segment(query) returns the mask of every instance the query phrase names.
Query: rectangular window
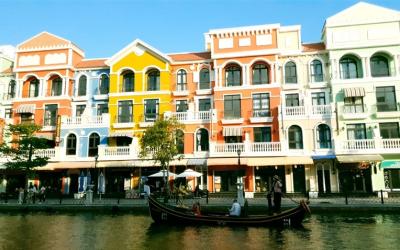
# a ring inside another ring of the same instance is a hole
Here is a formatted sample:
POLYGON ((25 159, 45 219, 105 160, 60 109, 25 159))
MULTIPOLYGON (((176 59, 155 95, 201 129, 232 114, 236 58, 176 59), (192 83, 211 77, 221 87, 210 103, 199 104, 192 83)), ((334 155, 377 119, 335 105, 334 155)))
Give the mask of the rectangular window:
POLYGON ((48 105, 45 105, 45 113, 44 122, 44 126, 56 126, 57 116, 57 108, 58 108, 57 104, 52 104, 48 105))
POLYGON ((54 96, 60 96, 62 93, 62 80, 59 78, 52 80, 52 86, 51 95, 54 96))
POLYGON ((100 116, 105 113, 106 113, 110 112, 108 110, 108 105, 106 104, 98 104, 97 107, 97 115, 100 116))
POLYGON ((253 117, 266 117, 270 116, 270 102, 269 93, 258 93, 252 95, 253 103, 253 117))
POLYGON ((77 105, 76 107, 76 111, 75 116, 78 117, 82 116, 83 112, 84 113, 86 106, 87 105, 77 105))
POLYGON ((211 100, 210 98, 206 98, 204 99, 199 99, 199 111, 209 111, 211 108, 211 100))
POLYGON ((347 113, 363 113, 364 111, 363 97, 347 97, 345 98, 344 99, 344 112, 347 113))
POLYGON ((118 104, 118 123, 129 123, 133 122, 133 102, 131 101, 119 101, 118 104))
POLYGON ((254 129, 253 127, 254 138, 254 142, 271 142, 271 128, 269 127, 255 127, 254 129))
POLYGON ((361 140, 366 139, 366 129, 365 124, 348 124, 347 127, 347 139, 350 140, 361 140))
POLYGON ((240 95, 228 95, 224 96, 224 118, 227 119, 234 119, 241 118, 241 104, 240 95))
POLYGON ((33 118, 33 114, 29 113, 22 113, 20 114, 21 120, 21 124, 32 123, 34 122, 33 118))
POLYGON ((397 111, 397 105, 396 100, 395 87, 393 86, 389 86, 387 87, 376 87, 376 91, 377 111, 380 112, 393 111, 397 111))
POLYGON ((177 100, 176 103, 176 112, 187 112, 188 108, 187 100, 177 100))
POLYGON ((5 112, 5 118, 8 119, 12 118, 12 113, 13 115, 12 110, 13 109, 6 109, 5 112))
POLYGON ((299 94, 287 94, 286 93, 285 98, 286 107, 295 107, 299 106, 299 94))
POLYGON ((29 97, 38 97, 39 91, 39 82, 37 81, 32 81, 29 86, 29 97))
POLYGON ((384 139, 400 138, 399 128, 399 124, 396 122, 392 123, 379 123, 380 133, 381 137, 384 139))
POLYGON ((155 121, 158 117, 158 99, 149 99, 145 100, 145 121, 147 122, 151 122, 155 121))
POLYGON ((325 92, 315 92, 317 93, 312 93, 312 105, 315 106, 320 105, 324 105, 326 104, 325 99, 325 92))

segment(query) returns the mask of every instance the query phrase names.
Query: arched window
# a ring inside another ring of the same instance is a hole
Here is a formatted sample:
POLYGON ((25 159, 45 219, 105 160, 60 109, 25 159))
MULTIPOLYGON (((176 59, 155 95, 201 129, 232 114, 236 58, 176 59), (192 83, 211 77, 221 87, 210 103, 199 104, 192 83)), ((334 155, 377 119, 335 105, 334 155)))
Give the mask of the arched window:
POLYGON ((199 89, 210 89, 210 73, 208 69, 204 68, 200 70, 199 82, 200 84, 199 89))
POLYGON ((11 80, 9 83, 8 90, 8 99, 11 99, 15 97, 15 90, 16 84, 15 80, 11 80))
POLYGON ((29 86, 29 97, 38 97, 39 93, 39 80, 35 78, 31 80, 29 86))
POLYGON ((177 72, 177 91, 183 91, 187 90, 187 74, 185 70, 182 69, 177 72))
POLYGON ((239 66, 237 65, 229 65, 225 70, 226 87, 233 86, 240 86, 241 84, 241 70, 239 66))
POLYGON ((197 151, 208 151, 209 149, 209 140, 208 131, 205 129, 202 128, 197 131, 195 137, 196 135, 196 147, 197 151))
POLYGON ((266 84, 269 82, 268 75, 268 69, 267 65, 263 64, 257 64, 253 66, 252 79, 252 83, 253 85, 266 84))
POLYGON ((303 149, 303 144, 302 131, 300 127, 296 125, 294 125, 290 127, 288 132, 289 144, 289 149, 303 149))
POLYGON ((76 155, 76 150, 77 140, 75 135, 74 134, 70 134, 69 136, 68 134, 67 140, 66 151, 66 155, 76 155))
POLYGON ((100 136, 96 133, 94 133, 89 136, 88 156, 92 157, 98 155, 98 146, 100 143, 100 136))
POLYGON ((176 133, 176 147, 179 154, 183 154, 184 152, 184 132, 181 130, 177 130, 176 133))
POLYGON ((294 62, 290 61, 291 62, 286 63, 285 68, 285 83, 297 83, 297 75, 296 64, 294 62))
POLYGON ((313 60, 310 65, 311 81, 314 82, 321 82, 324 80, 323 77, 323 72, 322 65, 321 61, 317 60, 313 60))
POLYGON ((371 71, 371 75, 374 77, 381 77, 390 76, 389 66, 388 59, 385 57, 381 55, 376 55, 372 57, 371 57, 370 61, 371 71))
POLYGON ((108 94, 109 92, 109 78, 106 74, 102 74, 100 77, 99 88, 99 92, 102 96, 104 94, 108 94))
POLYGON ((317 144, 319 149, 321 149, 332 148, 331 139, 331 132, 329 126, 325 124, 320 124, 317 128, 316 134, 317 144))
POLYGON ((150 70, 147 75, 147 91, 156 91, 160 90, 160 71, 156 69, 152 69, 154 70, 150 70))
POLYGON ((55 77, 55 78, 51 80, 51 96, 60 96, 62 93, 62 79, 59 77, 55 77))
POLYGON ((78 96, 84 96, 86 95, 87 83, 87 77, 83 75, 79 78, 78 89, 78 96))
POLYGON ((348 79, 361 78, 362 76, 362 69, 360 60, 358 58, 351 56, 345 56, 340 59, 340 67, 341 79, 348 79))
POLYGON ((133 92, 134 90, 134 84, 135 76, 133 72, 132 71, 128 71, 123 74, 123 81, 122 92, 133 92))

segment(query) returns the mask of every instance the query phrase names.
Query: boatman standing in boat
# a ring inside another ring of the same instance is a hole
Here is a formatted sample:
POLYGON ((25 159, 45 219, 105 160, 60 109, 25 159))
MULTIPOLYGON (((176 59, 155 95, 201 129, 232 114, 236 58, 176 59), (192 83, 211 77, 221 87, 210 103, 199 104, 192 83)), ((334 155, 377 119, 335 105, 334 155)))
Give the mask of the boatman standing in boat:
POLYGON ((233 202, 231 209, 229 209, 229 215, 232 216, 240 216, 241 212, 241 207, 239 203, 238 204, 237 199, 234 199, 233 202))
POLYGON ((274 211, 277 213, 279 213, 281 208, 282 190, 282 184, 279 177, 280 176, 274 175, 273 180, 273 193, 274 211))

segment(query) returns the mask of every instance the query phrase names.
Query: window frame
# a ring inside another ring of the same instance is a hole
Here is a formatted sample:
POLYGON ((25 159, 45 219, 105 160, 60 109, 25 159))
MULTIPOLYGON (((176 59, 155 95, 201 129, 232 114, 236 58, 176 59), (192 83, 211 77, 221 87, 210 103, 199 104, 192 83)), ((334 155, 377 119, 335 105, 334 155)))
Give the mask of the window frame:
POLYGON ((135 86, 135 73, 132 71, 127 71, 123 73, 122 86, 122 92, 134 92, 135 86))
POLYGON ((332 147, 332 135, 330 127, 326 124, 320 124, 317 126, 316 133, 316 141, 319 149, 331 149, 332 147))
POLYGON ((371 76, 374 77, 389 77, 390 75, 390 66, 388 58, 382 55, 373 55, 370 59, 370 66, 371 76), (379 68, 378 70, 378 64, 382 64, 380 63, 384 63, 386 67, 387 68, 379 68), (376 59, 385 59, 383 60, 379 61, 376 59), (386 71, 384 72, 382 74, 382 71, 386 71))
POLYGON ((179 69, 177 73, 176 90, 179 91, 186 91, 187 89, 187 74, 186 70, 182 69, 179 69))
POLYGON ((288 143, 289 149, 304 149, 304 147, 303 136, 301 127, 297 125, 293 125, 289 127, 288 132, 288 143))
POLYGON ((242 118, 241 111, 241 95, 239 94, 235 94, 231 95, 224 95, 224 119, 238 119, 242 118), (231 109, 227 109, 230 105, 231 109), (238 104, 238 110, 237 107, 236 107, 238 104))
POLYGON ((98 92, 100 95, 109 94, 109 76, 106 74, 101 74, 99 78, 99 90, 98 92), (106 79, 108 80, 105 80, 106 79))
POLYGON ((318 59, 314 59, 310 64, 310 72, 311 82, 315 82, 313 83, 319 82, 323 82, 324 80, 324 76, 323 63, 318 59))
POLYGON ((242 84, 242 71, 241 67, 235 64, 233 65, 228 65, 225 69, 225 86, 228 87, 234 87, 241 86, 242 84))
POLYGON ((376 99, 377 112, 389 112, 398 111, 398 104, 396 98, 396 90, 395 86, 384 86, 380 87, 376 87, 376 93, 375 91, 376 99), (383 106, 387 106, 390 108, 382 109, 380 108, 383 106), (389 99, 392 98, 394 102, 388 102, 387 100, 389 99), (384 101, 380 101, 383 97, 384 101), (386 90, 390 89, 390 91, 386 90))
POLYGON ((269 68, 267 64, 265 63, 257 63, 253 65, 252 70, 252 85, 257 85, 268 84, 269 82, 269 68), (266 77, 265 78, 265 79, 262 78, 266 77), (255 79, 256 78, 258 79, 255 79))
POLYGON ((118 123, 132 123, 133 121, 133 101, 131 100, 120 100, 122 101, 118 101, 118 123))
POLYGON ((82 97, 82 96, 86 96, 87 94, 87 79, 88 79, 86 75, 81 75, 79 78, 78 83, 77 96, 82 97))
POLYGON ((45 107, 44 118, 43 123, 44 121, 44 126, 56 126, 57 122, 58 109, 58 105, 56 104, 46 104, 45 107))
POLYGON ((72 133, 68 135, 66 139, 66 155, 76 155, 77 153, 77 136, 74 134, 72 133))
POLYGON ((158 119, 159 113, 159 99, 145 99, 144 102, 144 110, 145 122, 153 122, 158 119), (155 104, 155 106, 148 106, 151 104, 155 104), (154 110, 155 108, 155 112, 148 112, 154 110))
POLYGON ((298 84, 297 67, 296 63, 294 61, 290 61, 286 63, 284 68, 285 76, 285 84, 298 84))
POLYGON ((160 71, 157 69, 152 69, 148 71, 146 75, 147 81, 147 91, 159 91, 160 89, 160 71))
POLYGON ((270 93, 253 93, 252 96, 252 105, 253 117, 269 117, 270 115, 270 93), (259 103, 259 108, 255 108, 255 107, 257 104, 258 101, 259 103))
POLYGON ((29 81, 29 96, 30 98, 34 97, 38 97, 39 95, 39 91, 40 81, 36 78, 29 81), (34 86, 34 88, 32 91, 32 86, 34 86))
POLYGON ((97 155, 98 155, 98 147, 100 144, 100 137, 98 133, 91 133, 88 140, 88 155, 89 157, 93 157, 97 155))
POLYGON ((209 89, 211 88, 210 71, 208 68, 202 68, 199 73, 199 89, 201 90, 205 89, 209 89), (205 73, 206 72, 208 73, 205 73))

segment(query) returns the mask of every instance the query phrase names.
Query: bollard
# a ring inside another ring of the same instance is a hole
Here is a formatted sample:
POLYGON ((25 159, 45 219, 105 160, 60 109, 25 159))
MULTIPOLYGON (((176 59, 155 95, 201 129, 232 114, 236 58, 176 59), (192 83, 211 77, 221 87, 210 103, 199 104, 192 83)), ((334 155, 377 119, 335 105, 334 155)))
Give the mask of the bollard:
POLYGON ((348 199, 347 192, 345 192, 345 204, 348 205, 348 199))
POLYGON ((381 196, 381 204, 384 204, 383 191, 384 190, 380 190, 381 196))

